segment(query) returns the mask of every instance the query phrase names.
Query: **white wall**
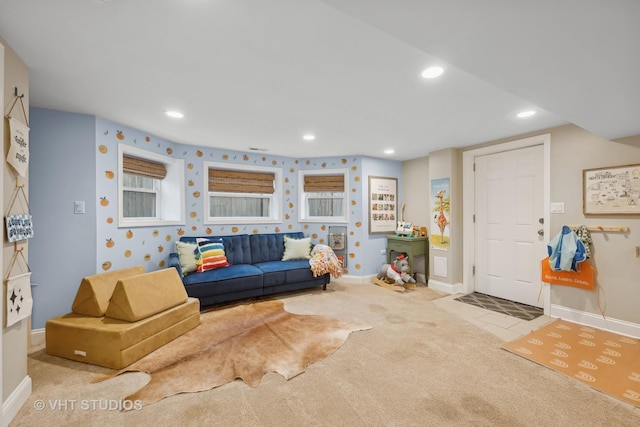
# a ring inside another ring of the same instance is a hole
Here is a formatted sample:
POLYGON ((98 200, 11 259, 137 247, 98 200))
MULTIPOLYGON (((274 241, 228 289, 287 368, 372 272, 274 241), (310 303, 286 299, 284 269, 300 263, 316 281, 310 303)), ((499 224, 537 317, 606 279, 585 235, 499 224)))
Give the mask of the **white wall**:
POLYGON ((569 287, 551 286, 551 304, 556 307, 556 313, 562 313, 564 317, 578 314, 575 320, 586 322, 588 318, 601 323, 603 327, 618 321, 629 322, 640 325, 640 311, 637 306, 640 299, 640 258, 636 258, 636 246, 640 245, 640 215, 617 215, 585 216, 582 211, 582 170, 587 169, 619 165, 640 164, 640 136, 615 142, 607 140, 573 125, 568 125, 551 130, 551 202, 564 202, 565 214, 551 214, 551 238, 561 229, 562 225, 584 224, 594 226, 625 226, 630 228, 630 233, 611 233, 593 232, 592 257, 590 261, 596 270, 597 291, 587 291, 569 287))
MULTIPOLYGON (((612 226, 623 226, 631 228, 629 233, 609 233, 593 232, 592 258, 590 262, 595 266, 597 291, 589 291, 556 285, 550 286, 551 315, 631 335, 640 336, 640 311, 637 306, 640 299, 640 288, 638 280, 640 276, 640 258, 636 258, 636 247, 640 245, 640 215, 621 215, 585 216, 582 211, 582 170, 586 169, 618 165, 640 164, 640 135, 611 142, 574 125, 566 125, 559 127, 484 143, 465 148, 461 152, 541 134, 550 134, 551 160, 550 174, 551 190, 551 202, 564 202, 564 214, 551 214, 549 240, 565 225, 612 226)), ((461 158, 442 149, 426 157, 403 162, 404 183, 403 194, 407 204, 407 219, 418 222, 431 213, 420 193, 428 191, 428 180, 446 173, 449 166, 452 177, 461 174, 461 158)), ((462 256, 462 245, 456 246, 452 243, 451 263, 456 264, 456 256, 462 256)), ((452 188, 461 193, 462 189, 452 181, 452 188)), ((452 213, 454 219, 459 215, 452 213)))
POLYGON ((402 197, 406 204, 405 213, 405 220, 411 222, 416 225, 429 226, 431 218, 429 186, 429 157, 423 157, 402 162, 402 177, 403 181, 402 192, 402 197))
MULTIPOLYGON (((2 381, 2 422, 8 424, 31 393, 31 380, 27 373, 27 356, 30 322, 28 318, 16 323, 8 328, 3 327, 6 316, 4 299, 0 297, 3 313, 3 323, 1 352, 0 361, 2 365, 2 373, 0 377, 2 381)), ((0 39, 1 70, 0 79, 3 83, 4 99, 2 103, 5 109, 3 115, 8 113, 14 100, 14 87, 18 88, 19 94, 24 94, 23 101, 27 116, 29 111, 29 92, 28 67, 15 53, 4 40, 0 39)), ((3 203, 3 212, 7 209, 17 184, 24 185, 25 191, 28 196, 28 179, 21 177, 16 184, 17 173, 3 160, 0 186, 3 203)), ((0 236, 3 242, 3 252, 0 262, 1 269, 4 278, 14 253, 14 244, 4 240, 4 226, 0 236)), ((3 119, 3 141, 4 153, 8 152, 9 131, 3 119)), ((15 117, 25 121, 22 110, 22 106, 18 104, 11 114, 15 117)), ((28 260, 28 241, 23 241, 17 246, 23 249, 25 256, 28 260)), ((22 266, 22 272, 27 272, 26 268, 22 266)))

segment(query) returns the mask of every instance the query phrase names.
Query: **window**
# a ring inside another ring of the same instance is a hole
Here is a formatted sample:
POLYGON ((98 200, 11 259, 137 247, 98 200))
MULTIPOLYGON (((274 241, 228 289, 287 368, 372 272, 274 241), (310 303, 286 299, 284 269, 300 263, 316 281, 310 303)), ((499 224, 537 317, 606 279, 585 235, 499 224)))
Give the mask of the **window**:
POLYGON ((166 176, 166 169, 164 164, 139 158, 133 157, 129 155, 123 155, 122 163, 123 167, 123 218, 147 218, 156 219, 157 206, 158 195, 161 182, 166 176))
POLYGON ((280 222, 280 206, 281 170, 276 168, 256 167, 247 168, 239 166, 235 167, 226 164, 210 163, 205 163, 207 172, 205 186, 208 190, 209 199, 206 205, 206 217, 208 223, 247 223, 280 222))
POLYGON ((183 161, 169 158, 120 144, 119 152, 119 227, 125 227, 184 224, 184 174, 183 161))
POLYGON ((299 175, 300 201, 300 220, 310 222, 348 222, 347 208, 348 206, 347 193, 345 190, 345 184, 348 176, 346 170, 335 170, 330 173, 326 171, 300 171, 299 175))

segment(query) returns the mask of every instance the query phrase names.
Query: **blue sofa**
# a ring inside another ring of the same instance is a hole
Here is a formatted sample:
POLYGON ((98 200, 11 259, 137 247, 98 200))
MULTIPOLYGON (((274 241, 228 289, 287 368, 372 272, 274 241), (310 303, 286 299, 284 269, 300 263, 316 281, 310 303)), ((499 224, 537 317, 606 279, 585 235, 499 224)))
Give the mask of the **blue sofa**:
MULTIPOLYGON (((214 237, 222 238, 226 257, 231 265, 211 270, 183 275, 177 253, 170 253, 169 258, 169 267, 175 267, 180 275, 188 295, 199 299, 201 307, 214 305, 244 299, 271 295, 284 292, 320 286, 325 289, 330 280, 330 273, 314 277, 308 260, 292 260, 282 261, 284 250, 284 236, 298 239, 306 237, 302 232, 286 233, 244 234, 214 237)), ((181 236, 180 241, 195 243, 198 236, 181 236)), ((201 236, 208 239, 214 236, 201 236)))

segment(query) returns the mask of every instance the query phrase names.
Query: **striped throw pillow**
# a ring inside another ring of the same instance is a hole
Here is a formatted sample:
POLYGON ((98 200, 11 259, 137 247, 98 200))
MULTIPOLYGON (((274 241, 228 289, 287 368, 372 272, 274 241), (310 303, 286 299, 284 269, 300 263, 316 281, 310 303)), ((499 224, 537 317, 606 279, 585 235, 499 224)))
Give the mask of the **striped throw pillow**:
POLYGON ((213 269, 230 265, 226 257, 222 238, 209 239, 205 238, 196 238, 197 246, 195 251, 196 257, 197 272, 202 272, 213 269))

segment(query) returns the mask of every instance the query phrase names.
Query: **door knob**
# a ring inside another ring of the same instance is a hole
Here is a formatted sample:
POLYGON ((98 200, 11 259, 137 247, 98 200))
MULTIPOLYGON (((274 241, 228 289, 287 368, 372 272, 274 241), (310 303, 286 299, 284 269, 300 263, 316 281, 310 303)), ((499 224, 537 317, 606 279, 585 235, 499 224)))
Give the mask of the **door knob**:
POLYGON ((544 236, 544 231, 543 229, 539 229, 537 232, 538 235, 543 236, 544 236))

